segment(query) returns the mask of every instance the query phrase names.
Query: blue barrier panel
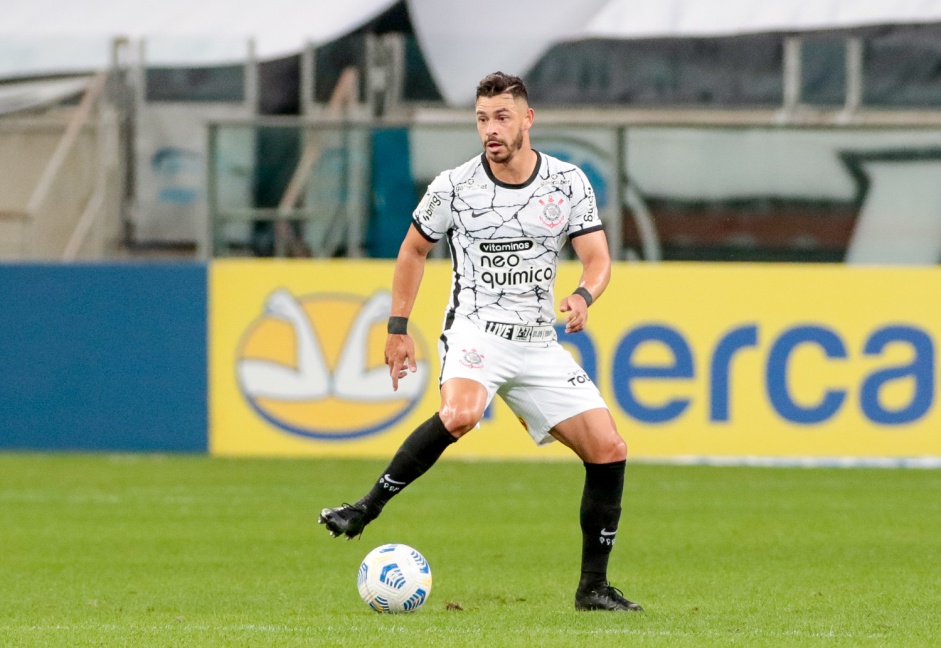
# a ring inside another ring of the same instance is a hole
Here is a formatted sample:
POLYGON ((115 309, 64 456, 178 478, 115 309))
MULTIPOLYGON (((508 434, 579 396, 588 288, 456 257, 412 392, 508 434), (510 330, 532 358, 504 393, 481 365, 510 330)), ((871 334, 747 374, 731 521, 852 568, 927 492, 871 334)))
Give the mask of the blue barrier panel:
POLYGON ((369 256, 375 258, 396 258, 400 246, 411 224, 411 216, 418 202, 415 192, 415 184, 410 171, 410 150, 408 128, 380 128, 372 132, 372 176, 373 196, 371 217, 368 225, 365 245, 369 256))
POLYGON ((207 446, 207 269, 204 264, 181 263, 148 264, 40 265, 0 265, 0 448, 24 450, 137 451, 206 452, 207 446))

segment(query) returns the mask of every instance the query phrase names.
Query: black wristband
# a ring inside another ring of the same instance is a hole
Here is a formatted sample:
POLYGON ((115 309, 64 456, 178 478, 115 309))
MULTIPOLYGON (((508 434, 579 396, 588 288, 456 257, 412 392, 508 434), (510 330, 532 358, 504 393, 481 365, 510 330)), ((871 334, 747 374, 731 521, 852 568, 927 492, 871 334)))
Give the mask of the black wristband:
POLYGON ((580 286, 572 293, 582 296, 586 302, 587 306, 591 306, 594 300, 591 294, 586 288, 580 286))
POLYGON ((388 335, 389 334, 407 335, 408 318, 397 316, 390 316, 388 321, 387 328, 388 335))

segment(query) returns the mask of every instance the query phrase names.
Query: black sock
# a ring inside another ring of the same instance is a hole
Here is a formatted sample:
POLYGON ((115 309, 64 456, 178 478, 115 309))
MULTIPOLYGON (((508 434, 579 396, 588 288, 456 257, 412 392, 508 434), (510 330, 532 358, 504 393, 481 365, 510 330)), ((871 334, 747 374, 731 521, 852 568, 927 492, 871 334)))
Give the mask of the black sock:
POLYGON ((457 440, 450 434, 444 425, 437 412, 432 417, 417 427, 402 444, 381 476, 368 494, 361 501, 374 518, 379 513, 386 503, 408 485, 427 471, 437 460, 447 447, 457 440))
POLYGON ((579 588, 589 588, 606 582, 608 560, 613 547, 621 511, 621 500, 623 489, 626 460, 605 464, 595 464, 585 463, 586 476, 580 511, 580 521, 583 537, 582 560, 582 568, 579 588))

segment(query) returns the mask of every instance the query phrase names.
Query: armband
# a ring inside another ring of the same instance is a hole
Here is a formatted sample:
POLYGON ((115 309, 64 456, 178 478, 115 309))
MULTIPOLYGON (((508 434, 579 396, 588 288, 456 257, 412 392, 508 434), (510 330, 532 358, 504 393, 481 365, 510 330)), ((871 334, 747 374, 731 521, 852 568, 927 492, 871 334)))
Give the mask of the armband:
POLYGON ((397 316, 390 316, 388 321, 387 328, 388 334, 407 335, 408 318, 397 316))
POLYGON ((582 296, 586 302, 586 306, 591 306, 594 300, 591 294, 586 288, 580 286, 572 293, 582 296))

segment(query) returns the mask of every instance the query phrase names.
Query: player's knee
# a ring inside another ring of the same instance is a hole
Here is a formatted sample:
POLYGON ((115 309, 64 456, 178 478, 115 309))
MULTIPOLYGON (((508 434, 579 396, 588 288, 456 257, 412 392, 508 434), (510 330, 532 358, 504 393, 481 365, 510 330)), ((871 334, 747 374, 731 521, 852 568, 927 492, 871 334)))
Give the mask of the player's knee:
POLYGON ((597 463, 610 463, 624 461, 627 456, 627 447, 625 441, 614 429, 609 432, 599 446, 597 463))
POLYGON ((626 443, 620 435, 615 432, 611 450, 613 454, 616 458, 612 461, 624 461, 627 457, 627 447, 626 443))
POLYGON ((458 405, 453 405, 445 404, 440 410, 439 415, 446 429, 455 437, 459 438, 475 427, 480 420, 483 414, 477 412, 474 408, 458 405))

